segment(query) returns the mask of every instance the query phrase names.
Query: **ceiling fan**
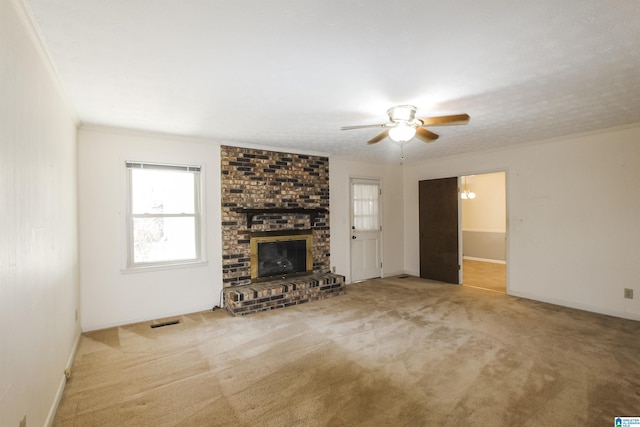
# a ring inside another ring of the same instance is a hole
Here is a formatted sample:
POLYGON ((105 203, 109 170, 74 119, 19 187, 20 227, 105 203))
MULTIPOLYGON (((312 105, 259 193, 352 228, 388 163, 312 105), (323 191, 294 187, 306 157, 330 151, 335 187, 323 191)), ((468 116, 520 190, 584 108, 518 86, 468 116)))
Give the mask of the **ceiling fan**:
POLYGON ((379 127, 388 128, 383 132, 368 141, 367 144, 374 144, 382 140, 387 136, 394 141, 402 144, 411 140, 416 136, 426 142, 430 142, 439 138, 439 135, 432 132, 423 127, 426 126, 459 125, 469 123, 470 117, 466 114, 462 114, 443 116, 430 117, 415 119, 416 107, 409 105, 401 105, 390 108, 387 112, 390 122, 385 124, 344 126, 340 130, 349 130, 365 128, 379 127))

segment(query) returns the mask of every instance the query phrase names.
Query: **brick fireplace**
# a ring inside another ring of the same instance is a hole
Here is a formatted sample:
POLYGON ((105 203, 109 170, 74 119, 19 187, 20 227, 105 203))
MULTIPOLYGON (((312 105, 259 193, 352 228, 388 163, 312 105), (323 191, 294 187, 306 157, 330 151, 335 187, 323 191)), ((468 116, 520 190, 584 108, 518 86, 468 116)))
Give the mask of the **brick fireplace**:
POLYGON ((221 146, 221 161, 223 265, 223 282, 226 308, 233 314, 260 311, 312 299, 321 299, 324 294, 319 288, 334 289, 326 295, 343 292, 343 277, 330 274, 329 158, 324 157, 286 153, 227 146, 221 146), (311 243, 308 282, 302 277, 289 278, 286 274, 281 277, 274 277, 272 282, 252 279, 251 238, 280 235, 294 235, 309 233, 311 243), (309 292, 298 292, 309 288, 309 292))

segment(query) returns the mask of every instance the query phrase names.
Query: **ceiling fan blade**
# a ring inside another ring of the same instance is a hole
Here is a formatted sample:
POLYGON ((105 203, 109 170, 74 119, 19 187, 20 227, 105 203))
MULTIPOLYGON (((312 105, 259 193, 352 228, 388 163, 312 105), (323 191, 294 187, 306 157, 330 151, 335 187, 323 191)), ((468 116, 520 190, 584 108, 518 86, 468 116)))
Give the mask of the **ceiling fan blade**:
POLYGON ((341 127, 341 130, 349 130, 367 128, 374 128, 385 127, 388 125, 386 124, 376 124, 372 125, 361 125, 349 126, 345 126, 341 127))
POLYGON ((422 140, 426 142, 430 142, 439 138, 439 135, 432 132, 426 129, 419 127, 416 130, 416 136, 422 140))
POLYGON ((422 122, 422 126, 430 126, 453 125, 459 125, 466 124, 470 121, 470 116, 466 114, 460 114, 456 115, 442 116, 433 117, 429 117, 417 119, 422 122))
POLYGON ((368 145, 374 144, 381 141, 382 140, 386 137, 388 136, 388 130, 385 130, 385 131, 381 133, 367 142, 368 145))

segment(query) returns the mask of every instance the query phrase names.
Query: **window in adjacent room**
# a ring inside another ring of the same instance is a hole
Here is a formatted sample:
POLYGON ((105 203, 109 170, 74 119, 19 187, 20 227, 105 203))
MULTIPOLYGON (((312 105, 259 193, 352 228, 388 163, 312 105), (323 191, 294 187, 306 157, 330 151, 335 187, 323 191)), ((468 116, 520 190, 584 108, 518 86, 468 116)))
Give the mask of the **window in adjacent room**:
POLYGON ((182 264, 201 261, 201 221, 200 166, 192 166, 126 162, 128 181, 128 268, 182 264))

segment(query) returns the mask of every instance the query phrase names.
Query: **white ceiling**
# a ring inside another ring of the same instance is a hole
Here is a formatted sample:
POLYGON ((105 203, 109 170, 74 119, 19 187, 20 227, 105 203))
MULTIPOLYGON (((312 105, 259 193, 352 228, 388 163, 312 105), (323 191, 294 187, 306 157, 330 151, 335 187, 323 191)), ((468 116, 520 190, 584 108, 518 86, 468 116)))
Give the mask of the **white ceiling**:
POLYGON ((469 0, 465 1, 405 0, 231 0, 23 0, 29 5, 62 82, 82 122, 274 147, 283 150, 301 150, 370 161, 399 161, 400 148, 388 139, 370 147, 365 143, 381 129, 340 130, 341 126, 387 122, 386 109, 399 103, 418 106, 417 117, 463 113, 472 116, 469 125, 431 128, 442 137, 429 145, 415 139, 404 148, 408 161, 436 158, 640 122, 640 0, 469 0))

